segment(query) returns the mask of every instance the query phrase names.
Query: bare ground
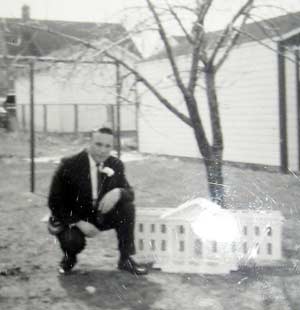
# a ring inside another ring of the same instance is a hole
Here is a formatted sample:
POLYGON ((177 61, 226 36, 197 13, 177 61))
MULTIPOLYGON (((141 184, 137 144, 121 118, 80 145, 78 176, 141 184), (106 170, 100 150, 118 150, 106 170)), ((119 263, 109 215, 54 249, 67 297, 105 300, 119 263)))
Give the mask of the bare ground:
MULTIPOLYGON (((155 271, 144 277, 136 277, 116 270, 118 255, 114 232, 105 232, 95 239, 90 239, 87 247, 79 258, 79 263, 72 275, 64 277, 59 276, 56 270, 61 254, 53 237, 48 235, 45 225, 39 220, 47 213, 46 200, 50 179, 57 164, 51 163, 37 163, 36 194, 29 194, 29 163, 23 159, 29 156, 29 137, 24 134, 9 134, 0 132, 0 166, 1 170, 0 191, 0 309, 191 309, 216 310, 227 309, 258 310, 262 309, 295 310, 300 309, 299 293, 300 279, 299 268, 300 256, 300 210, 300 181, 298 176, 228 166, 224 166, 225 184, 228 205, 233 208, 278 209, 285 215, 283 250, 285 258, 281 267, 254 269, 235 272, 225 276, 172 274, 155 271), (86 291, 86 286, 94 286, 96 291, 93 295, 86 291)), ((142 161, 133 161, 126 164, 129 179, 136 190, 138 207, 160 206, 165 207, 173 207, 190 198, 198 196, 207 197, 206 177, 203 165, 197 161, 155 156, 148 156, 142 161)), ((38 135, 36 156, 50 156, 65 155, 81 149, 85 142, 84 137, 76 138, 38 135)))

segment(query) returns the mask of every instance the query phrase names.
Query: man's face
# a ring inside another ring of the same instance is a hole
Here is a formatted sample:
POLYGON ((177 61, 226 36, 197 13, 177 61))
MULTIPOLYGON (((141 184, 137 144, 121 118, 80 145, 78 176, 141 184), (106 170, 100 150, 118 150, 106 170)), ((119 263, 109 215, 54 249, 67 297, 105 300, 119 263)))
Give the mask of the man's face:
POLYGON ((89 149, 90 153, 94 160, 98 163, 102 162, 109 156, 111 151, 113 147, 113 136, 109 134, 97 132, 93 132, 91 141, 89 149))

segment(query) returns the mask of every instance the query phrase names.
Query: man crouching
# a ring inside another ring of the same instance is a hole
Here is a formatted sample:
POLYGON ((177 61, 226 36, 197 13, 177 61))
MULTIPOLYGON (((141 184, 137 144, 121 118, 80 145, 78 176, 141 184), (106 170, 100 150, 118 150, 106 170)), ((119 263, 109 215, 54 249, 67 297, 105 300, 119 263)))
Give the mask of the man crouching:
POLYGON ((63 252, 63 256, 59 270, 61 274, 71 271, 77 261, 77 255, 85 248, 86 237, 90 237, 95 231, 101 230, 115 229, 117 234, 120 256, 118 264, 118 268, 137 275, 143 275, 148 273, 146 266, 137 264, 132 257, 135 253, 134 236, 135 216, 134 193, 126 178, 122 161, 110 155, 113 145, 113 133, 111 129, 104 127, 92 132, 90 143, 88 148, 73 156, 62 160, 60 165, 55 173, 51 184, 48 202, 52 215, 49 220, 48 226, 49 232, 57 237, 63 252))

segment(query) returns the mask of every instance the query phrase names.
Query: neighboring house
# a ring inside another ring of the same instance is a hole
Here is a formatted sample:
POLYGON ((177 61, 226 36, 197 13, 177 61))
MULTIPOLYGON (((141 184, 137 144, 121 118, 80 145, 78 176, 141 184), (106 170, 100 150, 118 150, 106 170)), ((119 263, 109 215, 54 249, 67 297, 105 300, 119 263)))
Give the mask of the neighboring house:
POLYGON ((67 39, 59 37, 54 34, 38 31, 36 29, 28 27, 24 27, 23 24, 52 31, 59 32, 82 39, 86 41, 93 41, 106 38, 114 42, 124 39, 120 45, 139 57, 140 54, 131 38, 126 30, 121 24, 113 23, 78 22, 68 21, 44 20, 30 19, 30 8, 25 5, 22 8, 22 18, 0 18, 0 29, 5 39, 5 43, 8 55, 15 55, 44 56, 56 50, 71 46, 70 45, 70 41, 67 39))
MULTIPOLYGON (((34 91, 36 130, 51 132, 85 132, 108 123, 116 128, 117 116, 117 109, 116 105, 117 95, 116 89, 117 85, 116 67, 115 63, 100 63, 107 60, 98 57, 99 51, 89 50, 83 47, 77 46, 66 48, 52 53, 48 56, 54 59, 74 59, 74 62, 68 63, 61 62, 55 63, 36 62, 34 73, 34 91)), ((122 84, 121 96, 125 98, 121 103, 121 119, 120 124, 122 132, 136 132, 136 114, 134 84, 135 78, 131 75, 126 77, 122 84)), ((29 128, 30 118, 29 114, 30 104, 30 82, 28 68, 20 71, 15 83, 19 123, 21 127, 29 128)), ((115 46, 109 52, 129 63, 134 64, 141 58, 121 47, 115 46)), ((112 42, 106 39, 93 42, 101 50, 111 46, 112 42)), ((125 73, 119 67, 121 78, 125 73)))
MULTIPOLYGON (((80 131, 86 131, 98 121, 96 116, 100 113, 103 117, 103 107, 91 107, 89 112, 85 113, 79 105, 84 104, 88 105, 95 104, 115 104, 117 95, 112 90, 104 91, 104 87, 99 87, 103 84, 110 84, 110 89, 115 81, 115 75, 116 69, 114 65, 104 65, 82 64, 78 63, 74 64, 42 64, 36 61, 35 70, 35 84, 36 122, 38 130, 63 131, 73 131, 75 126, 80 131), (44 104, 52 104, 46 111, 44 104), (93 123, 92 118, 96 118, 93 123)), ((94 59, 92 55, 86 56, 84 48, 67 39, 46 31, 35 30, 36 27, 72 36, 97 45, 101 48, 108 46, 115 42, 119 42, 118 47, 114 48, 115 52, 123 55, 132 62, 140 60, 141 56, 134 43, 123 26, 119 24, 107 23, 75 22, 65 21, 37 20, 31 19, 29 7, 25 5, 22 9, 22 18, 0 18, 0 35, 6 39, 0 42, 7 49, 0 54, 18 56, 53 57, 63 59, 77 56, 81 53, 80 57, 94 59), (29 27, 21 26, 26 23, 29 27)), ((18 70, 18 79, 9 85, 7 92, 15 90, 18 109, 18 117, 24 127, 29 127, 29 111, 28 104, 30 100, 29 91, 29 75, 28 70, 15 69, 13 73, 14 78, 18 70)), ((110 113, 105 107, 105 113, 110 113)))
MULTIPOLYGON (((228 161, 280 167, 284 171, 300 171, 300 112, 299 59, 297 50, 300 45, 300 12, 245 25, 243 31, 249 35, 242 35, 236 46, 218 74, 217 81, 217 87, 224 141, 224 160, 228 161)), ((139 148, 141 152, 191 157, 201 157, 195 141, 192 129, 170 112, 148 91, 142 88, 139 127, 139 148)), ((182 96, 174 85, 170 65, 165 53, 161 53, 139 64, 139 71, 151 81, 153 85, 159 85, 161 91, 180 111, 187 112, 182 96)), ((174 52, 182 74, 189 69, 190 61, 190 48, 187 42, 177 38, 179 43, 174 52)), ((211 128, 207 103, 203 87, 199 86, 196 91, 200 113, 209 138, 211 134, 211 128)), ((210 43, 221 35, 220 31, 207 34, 207 39, 210 43)), ((199 84, 203 84, 200 77, 199 84)))

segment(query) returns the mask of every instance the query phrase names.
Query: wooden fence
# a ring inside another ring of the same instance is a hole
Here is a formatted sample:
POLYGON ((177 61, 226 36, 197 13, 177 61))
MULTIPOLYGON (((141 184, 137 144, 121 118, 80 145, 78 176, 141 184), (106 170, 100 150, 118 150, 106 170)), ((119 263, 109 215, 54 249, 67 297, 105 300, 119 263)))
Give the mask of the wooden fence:
MULTIPOLYGON (((40 132, 74 133, 87 132, 93 129, 108 123, 110 123, 115 129, 117 125, 117 109, 115 105, 105 104, 60 104, 55 103, 51 104, 35 104, 35 131, 40 132)), ((122 132, 137 132, 137 110, 135 104, 122 104, 120 108, 120 128, 122 132)), ((27 104, 21 104, 17 103, 17 116, 20 128, 24 130, 29 130, 30 122, 30 106, 27 104)))

